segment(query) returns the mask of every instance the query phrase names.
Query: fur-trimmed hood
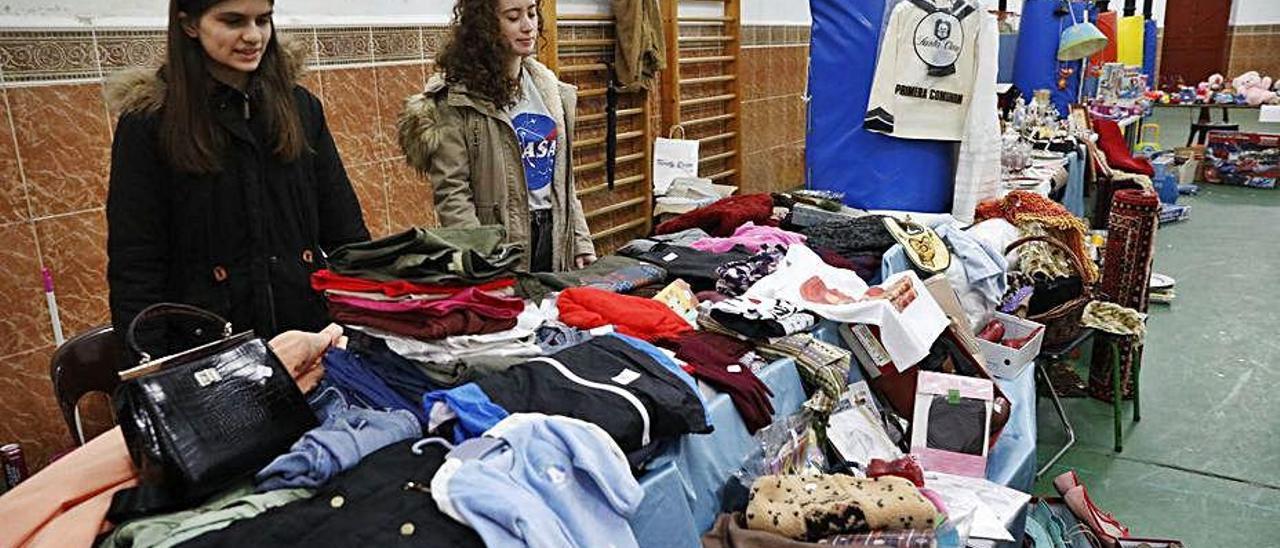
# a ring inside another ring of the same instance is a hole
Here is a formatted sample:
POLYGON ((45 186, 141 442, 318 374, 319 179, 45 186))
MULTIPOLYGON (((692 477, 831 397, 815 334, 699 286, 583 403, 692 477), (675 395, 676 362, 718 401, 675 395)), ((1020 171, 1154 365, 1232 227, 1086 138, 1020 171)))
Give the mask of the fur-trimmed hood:
MULTIPOLYGON (((108 76, 105 83, 106 102, 111 112, 117 114, 128 112, 153 112, 159 110, 165 103, 166 87, 160 73, 162 67, 148 67, 127 69, 108 76)), ((277 34, 275 39, 279 41, 279 50, 285 61, 288 78, 295 83, 299 82, 306 72, 306 58, 312 52, 306 41, 290 39, 277 34)))
MULTIPOLYGON (((469 93, 464 85, 446 81, 444 75, 437 74, 430 79, 424 91, 408 97, 398 120, 398 139, 408 163, 428 177, 432 184, 436 217, 443 226, 474 226, 498 224, 507 228, 507 241, 527 246, 529 242, 530 214, 526 173, 521 167, 522 150, 509 118, 488 99, 469 93)), ((526 58, 523 65, 533 83, 531 92, 540 94, 550 116, 557 126, 554 174, 551 184, 552 234, 552 271, 573 270, 575 257, 595 253, 594 245, 574 183, 572 140, 578 96, 574 86, 560 82, 551 70, 531 58, 526 58)))
MULTIPOLYGON (((436 103, 443 92, 445 102, 454 107, 469 107, 493 117, 501 117, 500 111, 490 101, 470 94, 464 85, 457 83, 446 83, 446 76, 437 72, 429 78, 423 93, 417 93, 407 98, 398 121, 399 141, 409 163, 420 170, 427 171, 430 159, 440 145, 440 114, 436 103)), ((554 72, 533 58, 529 57, 523 61, 523 65, 530 75, 561 135, 571 126, 565 107, 565 94, 574 95, 576 104, 576 87, 559 81, 554 72)))

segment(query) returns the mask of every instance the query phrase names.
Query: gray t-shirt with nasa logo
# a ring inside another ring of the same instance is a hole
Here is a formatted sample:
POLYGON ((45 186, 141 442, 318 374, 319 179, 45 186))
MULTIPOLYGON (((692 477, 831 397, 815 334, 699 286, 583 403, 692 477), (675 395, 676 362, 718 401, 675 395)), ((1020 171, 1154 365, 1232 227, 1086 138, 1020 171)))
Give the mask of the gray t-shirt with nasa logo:
POLYGON ((522 95, 514 106, 504 111, 514 129, 521 152, 521 162, 524 170, 531 210, 550 209, 552 183, 554 179, 558 142, 558 129, 535 85, 533 78, 528 71, 522 70, 521 83, 522 95))

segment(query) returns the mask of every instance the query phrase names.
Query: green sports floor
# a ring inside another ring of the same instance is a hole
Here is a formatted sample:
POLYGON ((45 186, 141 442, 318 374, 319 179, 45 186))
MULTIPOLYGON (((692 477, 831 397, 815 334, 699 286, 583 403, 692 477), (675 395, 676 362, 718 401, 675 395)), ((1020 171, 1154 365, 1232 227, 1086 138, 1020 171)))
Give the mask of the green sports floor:
MULTIPOLYGON (((1095 503, 1130 527, 1133 535, 1181 539, 1190 547, 1280 547, 1280 282, 1280 189, 1253 189, 1203 185, 1200 195, 1179 201, 1192 206, 1191 220, 1164 227, 1157 233, 1155 271, 1175 277, 1177 298, 1171 305, 1152 304, 1142 372, 1142 422, 1131 422, 1132 405, 1125 404, 1124 452, 1114 454, 1111 404, 1086 398, 1063 399, 1067 415, 1076 429, 1077 444, 1039 480, 1035 494, 1057 496, 1051 478, 1072 468, 1077 471, 1095 503)), ((1039 462, 1047 462, 1066 438, 1050 399, 1041 397, 1038 410, 1039 462)), ((1159 109, 1149 120, 1161 124, 1164 148, 1185 144, 1190 111, 1159 109)), ((1243 131, 1280 132, 1280 124, 1252 124, 1237 117, 1243 131)))

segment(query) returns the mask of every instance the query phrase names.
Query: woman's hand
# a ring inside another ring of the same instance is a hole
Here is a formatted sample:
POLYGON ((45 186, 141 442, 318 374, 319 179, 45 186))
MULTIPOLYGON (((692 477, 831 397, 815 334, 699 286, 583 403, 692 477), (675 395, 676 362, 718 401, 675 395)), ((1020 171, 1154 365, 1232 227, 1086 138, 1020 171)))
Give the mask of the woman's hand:
POLYGON ((581 254, 576 256, 574 261, 576 269, 583 269, 597 261, 596 255, 592 254, 581 254))
POLYGON ((331 324, 318 333, 311 333, 299 331, 288 331, 277 336, 270 341, 270 346, 293 377, 303 392, 310 391, 319 381, 323 375, 322 359, 325 352, 331 347, 346 348, 347 339, 343 334, 342 326, 331 324))

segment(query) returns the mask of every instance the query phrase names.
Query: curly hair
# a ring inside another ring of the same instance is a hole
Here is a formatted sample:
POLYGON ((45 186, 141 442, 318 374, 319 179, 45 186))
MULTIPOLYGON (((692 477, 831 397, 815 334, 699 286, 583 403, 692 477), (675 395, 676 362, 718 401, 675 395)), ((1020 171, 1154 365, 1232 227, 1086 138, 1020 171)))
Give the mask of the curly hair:
MULTIPOLYGON (((470 93, 476 94, 491 101, 496 107, 506 108, 514 105, 518 98, 519 82, 508 75, 504 61, 510 54, 510 46, 502 36, 498 20, 498 0, 457 0, 453 10, 450 36, 436 58, 437 70, 445 74, 446 82, 463 84, 470 93)), ((538 36, 542 35, 541 1, 539 1, 538 36)))

